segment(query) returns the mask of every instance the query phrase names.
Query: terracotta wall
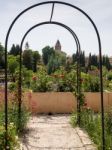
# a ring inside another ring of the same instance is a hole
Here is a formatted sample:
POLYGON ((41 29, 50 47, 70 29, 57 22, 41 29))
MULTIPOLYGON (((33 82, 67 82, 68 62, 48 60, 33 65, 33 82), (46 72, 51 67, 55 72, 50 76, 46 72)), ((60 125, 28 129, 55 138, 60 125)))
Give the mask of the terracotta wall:
MULTIPOLYGON (((77 102, 76 104, 76 99, 72 93, 68 92, 47 92, 45 93, 26 93, 24 99, 24 101, 27 105, 30 110, 35 113, 35 112, 40 113, 50 113, 48 112, 57 113, 70 113, 75 110, 76 112, 76 108, 77 102)), ((88 92, 86 93, 85 94, 85 100, 87 103, 87 107, 89 107, 93 109, 93 110, 97 112, 101 110, 100 95, 100 93, 94 93, 88 92)), ((108 108, 112 107, 112 93, 104 93, 104 102, 105 110, 110 109, 108 108)))
MULTIPOLYGON (((55 113, 70 113, 75 110, 76 110, 76 104, 77 106, 76 99, 72 93, 70 92, 52 92, 40 93, 36 93, 26 92, 24 95, 23 101, 31 112, 36 113, 50 113, 48 112, 55 113)), ((93 110, 97 112, 101 110, 100 95, 100 93, 94 93, 88 92, 86 93, 85 94, 85 100, 87 103, 87 107, 89 107, 93 109, 93 110)), ((112 93, 104 93, 104 102, 105 110, 110 109, 108 108, 112 107, 112 93)), ((0 92, 0 104, 3 100, 4 98, 3 94, 4 96, 3 92, 0 92)), ((0 105, 1 107, 1 103, 0 105)))
POLYGON ((31 111, 35 113, 35 112, 38 113, 47 113, 51 112, 52 113, 69 113, 73 111, 75 107, 75 111, 76 109, 76 102, 75 98, 72 93, 68 92, 64 93, 65 92, 47 92, 45 93, 26 93, 24 99, 25 104, 27 104, 27 105, 31 111))
MULTIPOLYGON (((86 94, 85 92, 85 101, 87 102, 87 106, 91 108, 95 111, 97 112, 101 111, 101 102, 100 93, 96 92, 96 93, 87 92, 86 94)), ((106 92, 104 94, 104 107, 105 111, 111 108, 109 107, 112 107, 112 93, 106 92)))

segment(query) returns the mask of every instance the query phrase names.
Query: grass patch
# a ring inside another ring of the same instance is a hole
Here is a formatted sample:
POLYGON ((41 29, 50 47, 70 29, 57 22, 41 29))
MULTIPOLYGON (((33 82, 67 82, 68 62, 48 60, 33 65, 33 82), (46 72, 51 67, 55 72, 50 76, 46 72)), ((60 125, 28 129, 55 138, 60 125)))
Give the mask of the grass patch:
MULTIPOLYGON (((81 122, 80 127, 86 131, 88 132, 88 134, 93 142, 97 145, 98 149, 98 150, 102 150, 102 135, 101 118, 100 113, 95 113, 90 109, 83 109, 81 113, 81 122)), ((110 110, 106 113, 105 114, 105 141, 106 145, 105 149, 108 150, 112 150, 112 109, 110 110)), ((77 117, 76 113, 73 113, 71 116, 71 123, 73 127, 76 127, 77 125, 77 117)))

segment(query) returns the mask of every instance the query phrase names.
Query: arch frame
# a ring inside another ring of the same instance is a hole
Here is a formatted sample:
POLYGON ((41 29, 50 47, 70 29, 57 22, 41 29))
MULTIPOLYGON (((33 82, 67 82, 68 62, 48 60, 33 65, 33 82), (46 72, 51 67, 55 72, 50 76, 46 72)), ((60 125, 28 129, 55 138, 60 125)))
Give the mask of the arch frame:
MULTIPOLYGON (((100 89, 101 105, 101 116, 102 132, 102 149, 105 150, 105 134, 104 129, 105 131, 104 120, 104 107, 103 88, 103 84, 102 67, 102 57, 101 42, 99 33, 97 28, 95 24, 91 18, 86 12, 81 9, 80 8, 68 3, 60 1, 47 1, 45 2, 39 3, 31 6, 22 11, 13 21, 10 26, 6 35, 5 44, 5 122, 6 138, 7 136, 7 131, 8 127, 7 129, 8 117, 8 101, 7 92, 8 94, 7 85, 7 49, 9 36, 12 29, 15 23, 19 18, 21 16, 26 12, 33 8, 35 8, 35 7, 47 4, 60 4, 68 6, 70 6, 70 7, 75 9, 82 13, 91 23, 94 28, 94 30, 95 30, 98 42, 99 57, 99 61, 100 75, 100 89)), ((7 142, 6 140, 6 144, 7 146, 7 142)), ((52 17, 51 18, 52 20, 52 17)))
MULTIPOLYGON (((19 96, 18 99, 19 104, 18 107, 19 108, 18 111, 18 117, 20 121, 21 117, 21 108, 22 98, 21 100, 22 94, 22 86, 21 88, 22 80, 22 73, 21 75, 22 67, 22 54, 23 44, 26 37, 32 30, 42 25, 47 25, 49 24, 58 25, 64 28, 69 31, 72 35, 75 41, 78 54, 77 61, 77 72, 76 70, 77 78, 77 93, 80 94, 81 90, 81 84, 80 80, 81 78, 80 65, 80 61, 81 45, 79 39, 75 32, 69 27, 59 22, 51 21, 45 21, 47 22, 43 22, 36 24, 29 29, 27 31, 22 38, 20 46, 20 59, 19 74, 19 81, 18 96, 19 96)), ((77 121, 80 126, 80 101, 77 97, 77 121)), ((19 128, 19 125, 18 126, 19 128)))

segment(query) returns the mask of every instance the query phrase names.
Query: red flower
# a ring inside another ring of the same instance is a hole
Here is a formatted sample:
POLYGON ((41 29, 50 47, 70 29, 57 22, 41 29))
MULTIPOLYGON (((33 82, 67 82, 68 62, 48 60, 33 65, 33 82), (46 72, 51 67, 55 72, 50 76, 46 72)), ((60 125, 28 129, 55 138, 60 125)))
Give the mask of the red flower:
POLYGON ((33 81, 36 81, 37 79, 36 75, 35 77, 34 75, 32 78, 33 81))
POLYGON ((87 102, 86 103, 85 101, 84 106, 87 106, 87 102))
POLYGON ((62 74, 58 76, 61 78, 64 78, 64 75, 62 74))

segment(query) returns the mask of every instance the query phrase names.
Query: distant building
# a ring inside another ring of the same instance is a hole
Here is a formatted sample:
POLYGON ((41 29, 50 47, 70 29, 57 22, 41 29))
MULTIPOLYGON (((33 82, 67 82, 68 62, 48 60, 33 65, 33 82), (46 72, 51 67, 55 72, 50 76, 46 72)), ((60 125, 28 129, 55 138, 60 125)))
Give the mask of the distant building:
POLYGON ((60 49, 62 48, 61 45, 61 44, 59 40, 58 39, 55 45, 55 50, 56 52, 61 54, 65 56, 68 55, 60 49))
POLYGON ((109 61, 112 66, 112 55, 110 58, 109 56, 109 61))
POLYGON ((85 57, 85 65, 87 68, 89 61, 89 57, 85 57))
POLYGON ((61 51, 61 44, 59 40, 58 39, 55 45, 55 50, 57 51, 61 51))
POLYGON ((73 58, 71 56, 67 56, 66 62, 71 64, 73 62, 73 58))

